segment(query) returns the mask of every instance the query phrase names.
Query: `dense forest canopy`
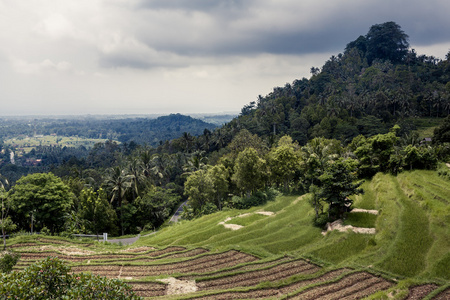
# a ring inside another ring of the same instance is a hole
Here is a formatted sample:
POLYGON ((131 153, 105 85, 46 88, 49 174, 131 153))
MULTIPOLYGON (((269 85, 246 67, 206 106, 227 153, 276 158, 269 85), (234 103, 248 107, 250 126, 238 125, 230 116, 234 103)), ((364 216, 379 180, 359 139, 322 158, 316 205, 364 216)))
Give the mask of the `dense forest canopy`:
POLYGON ((162 141, 174 139, 180 137, 184 132, 188 132, 193 135, 197 135, 203 133, 204 129, 213 130, 216 126, 198 119, 179 114, 172 114, 167 116, 161 116, 155 119, 147 118, 100 119, 96 118, 66 119, 62 118, 56 119, 34 119, 24 123, 24 119, 14 119, 6 118, 0 119, 0 138, 4 139, 11 136, 16 137, 22 135, 30 136, 39 135, 48 135, 55 134, 59 136, 76 136, 88 138, 109 139, 128 143, 132 141, 141 144, 157 145, 162 141))
MULTIPOLYGON (((42 217, 35 222, 36 229, 54 232, 86 232, 135 233, 161 226, 181 200, 189 200, 183 216, 190 218, 228 208, 245 208, 262 203, 274 197, 277 192, 292 193, 311 192, 317 226, 343 215, 351 204, 350 196, 360 192, 359 183, 352 184, 356 179, 369 178, 378 172, 397 173, 415 168, 434 169, 440 160, 450 159, 450 146, 448 138, 450 106, 450 51, 445 60, 419 54, 409 48, 408 37, 395 22, 373 25, 367 34, 347 44, 344 52, 332 57, 320 68, 311 67, 311 79, 302 78, 275 89, 267 95, 261 96, 243 107, 239 116, 218 128, 182 115, 173 115, 152 120, 141 119, 67 123, 57 135, 105 136, 111 140, 95 145, 92 149, 55 146, 39 146, 12 162, 10 152, 16 150, 2 144, 0 170, 9 201, 11 218, 22 230, 26 230, 26 224, 20 223, 21 217, 31 218, 38 215, 31 209, 14 207, 17 199, 26 199, 26 189, 21 188, 23 182, 28 182, 34 178, 32 174, 19 180, 21 176, 30 173, 52 173, 64 181, 51 180, 49 185, 71 193, 64 207, 64 222, 49 221, 42 217), (434 118, 440 123, 443 117, 447 117, 432 139, 421 141, 414 131, 416 124, 434 118), (95 211, 102 211, 108 218, 108 223, 95 211), (11 186, 6 185, 6 177, 11 186)), ((19 125, 13 130, 34 131, 33 126, 19 125)), ((42 126, 41 130, 50 129, 57 130, 54 125, 42 126)), ((12 128, 3 127, 4 133, 12 128)))

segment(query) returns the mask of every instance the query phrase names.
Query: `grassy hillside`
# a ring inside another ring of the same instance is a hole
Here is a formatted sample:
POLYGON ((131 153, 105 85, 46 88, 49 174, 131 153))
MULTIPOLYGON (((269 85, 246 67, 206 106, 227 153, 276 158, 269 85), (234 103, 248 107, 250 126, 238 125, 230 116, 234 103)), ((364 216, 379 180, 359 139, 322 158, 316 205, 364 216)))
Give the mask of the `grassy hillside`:
POLYGON ((365 193, 355 199, 354 208, 375 209, 379 211, 379 216, 365 213, 351 214, 345 223, 357 227, 374 224, 377 232, 375 235, 337 232, 331 232, 323 236, 320 229, 311 226, 313 210, 307 201, 308 197, 284 196, 264 206, 245 211, 232 210, 207 216, 197 220, 181 223, 168 228, 151 237, 139 239, 138 243, 144 245, 157 245, 161 247, 177 245, 223 250, 231 248, 238 249, 263 257, 284 254, 299 255, 327 264, 368 268, 381 272, 390 273, 400 277, 409 277, 450 280, 450 231, 449 227, 450 221, 450 182, 440 177, 433 171, 415 171, 403 173, 397 176, 378 174, 370 181, 363 185, 365 193), (230 230, 219 224, 228 218, 233 218, 225 223, 244 225, 240 230, 230 230), (269 217, 254 213, 262 211, 275 213, 269 217))
POLYGON ((142 237, 129 248, 88 243, 83 244, 40 237, 28 238, 20 237, 10 241, 23 256, 16 268, 22 268, 39 258, 48 255, 56 255, 71 262, 74 272, 89 272, 128 280, 139 295, 145 296, 181 299, 243 299, 247 298, 340 299, 380 298, 409 299, 446 299, 450 294, 450 228, 450 182, 438 176, 436 171, 412 171, 395 176, 378 173, 372 180, 363 184, 365 193, 355 198, 354 207, 379 213, 371 214, 365 211, 350 214, 343 224, 358 227, 372 227, 376 229, 376 234, 364 234, 351 231, 332 231, 325 234, 310 224, 314 213, 308 202, 308 196, 282 196, 263 206, 245 210, 231 210, 205 216, 197 220, 180 222, 149 236, 142 237))

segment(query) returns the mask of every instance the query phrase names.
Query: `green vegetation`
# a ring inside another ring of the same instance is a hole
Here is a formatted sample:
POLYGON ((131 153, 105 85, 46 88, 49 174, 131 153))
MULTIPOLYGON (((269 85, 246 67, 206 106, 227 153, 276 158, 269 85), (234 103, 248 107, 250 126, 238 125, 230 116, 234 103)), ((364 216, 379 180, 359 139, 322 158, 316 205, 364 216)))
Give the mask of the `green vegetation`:
POLYGON ((104 277, 94 276, 87 274, 70 274, 70 268, 57 258, 48 257, 48 258, 30 266, 20 272, 14 272, 10 274, 0 274, 0 293, 3 299, 15 298, 16 299, 93 299, 97 298, 102 299, 138 299, 127 285, 117 280, 111 280, 104 277))
MULTIPOLYGON (((62 255, 69 260, 75 272, 91 270, 95 273, 116 276, 121 269, 121 279, 130 276, 132 285, 139 284, 139 290, 152 289, 152 295, 161 295, 165 293, 164 289, 158 294, 155 289, 165 287, 155 280, 171 276, 178 278, 187 275, 196 277, 197 286, 226 280, 234 283, 226 288, 216 288, 212 293, 225 295, 232 292, 262 293, 268 289, 279 289, 283 295, 288 286, 297 285, 311 288, 320 287, 326 283, 339 286, 351 278, 361 278, 361 271, 370 272, 367 276, 382 275, 390 283, 369 293, 378 292, 372 297, 386 297, 391 293, 395 299, 403 299, 409 288, 417 285, 430 284, 439 288, 435 291, 442 291, 450 279, 448 272, 450 265, 449 252, 450 246, 448 238, 450 234, 448 200, 450 193, 450 182, 438 175, 437 171, 418 170, 404 172, 396 176, 378 173, 370 180, 366 180, 362 186, 366 192, 355 197, 353 207, 378 210, 378 215, 361 212, 347 214, 345 222, 356 227, 372 227, 376 229, 376 234, 363 234, 350 231, 344 232, 333 231, 323 235, 321 229, 313 226, 314 210, 308 200, 308 196, 279 196, 274 201, 246 210, 227 210, 171 225, 150 236, 141 236, 128 252, 122 246, 85 243, 61 239, 22 236, 8 240, 8 246, 14 245, 21 256, 47 255, 31 249, 38 249, 44 245, 53 245, 49 253, 72 249, 77 253, 96 251, 84 257, 62 255), (305 258, 324 268, 312 274, 301 271, 294 276, 288 274, 283 280, 275 279, 269 284, 264 282, 264 276, 273 276, 289 265, 301 263, 305 258), (224 265, 215 269, 197 268, 200 261, 214 261, 213 265, 223 263, 214 255, 227 256, 232 254, 241 257, 252 253, 251 261, 241 261, 242 265, 224 265), (254 277, 252 272, 260 272, 261 281, 245 288, 246 281, 231 278, 243 276, 254 277), (146 278, 139 277, 139 283, 134 283, 138 269, 146 270, 146 278), (341 275, 317 281, 331 271, 341 275), (240 229, 234 230, 224 227, 228 224, 242 225, 240 229), (185 269, 190 264, 195 271, 185 269), (308 280, 314 280, 314 284, 307 284, 308 280), (235 249, 241 252, 228 252, 235 249)), ((30 264, 29 260, 21 260, 16 268, 21 269, 30 264)), ((306 289, 298 288, 290 292, 303 293, 306 289)), ((203 294, 207 291, 202 290, 193 295, 203 294)), ((178 295, 176 299, 190 297, 178 295)), ((365 279, 354 280, 362 283, 365 279)))
POLYGON ((345 266, 369 267, 376 271, 407 277, 450 280, 441 264, 448 266, 450 244, 447 237, 450 233, 449 223, 450 213, 446 204, 434 194, 423 195, 432 184, 438 184, 448 198, 450 194, 450 182, 441 179, 435 171, 415 171, 403 173, 397 177, 378 173, 373 180, 364 182, 366 193, 359 196, 354 205, 359 208, 358 203, 374 203, 365 208, 376 209, 380 212, 379 216, 363 213, 349 213, 345 222, 356 227, 375 227, 377 232, 375 235, 365 234, 332 232, 323 237, 320 230, 312 226, 311 221, 315 213, 304 197, 279 197, 276 202, 259 207, 256 211, 272 211, 276 215, 268 216, 253 213, 255 209, 249 210, 250 214, 243 217, 237 217, 241 212, 229 211, 214 214, 166 228, 153 236, 140 239, 136 245, 156 245, 162 247, 177 245, 223 250, 233 248, 267 257, 283 253, 306 256, 317 261, 345 266), (228 216, 233 218, 225 223, 243 225, 241 229, 234 231, 225 228, 217 223, 224 221, 228 216))

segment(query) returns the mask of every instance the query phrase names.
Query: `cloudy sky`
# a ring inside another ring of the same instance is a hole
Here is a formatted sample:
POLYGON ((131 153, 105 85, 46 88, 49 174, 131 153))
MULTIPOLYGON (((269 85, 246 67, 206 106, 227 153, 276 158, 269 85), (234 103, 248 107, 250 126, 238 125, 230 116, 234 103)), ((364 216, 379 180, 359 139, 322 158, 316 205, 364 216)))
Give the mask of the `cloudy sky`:
POLYGON ((130 114, 239 112, 242 106, 271 91, 274 86, 281 86, 296 79, 310 76, 309 71, 312 66, 320 67, 331 56, 342 52, 347 43, 368 32, 371 25, 392 21, 397 22, 409 36, 410 45, 420 54, 432 55, 444 59, 450 48, 450 1, 444 0, 168 0, 0 0, 0 115, 130 114))

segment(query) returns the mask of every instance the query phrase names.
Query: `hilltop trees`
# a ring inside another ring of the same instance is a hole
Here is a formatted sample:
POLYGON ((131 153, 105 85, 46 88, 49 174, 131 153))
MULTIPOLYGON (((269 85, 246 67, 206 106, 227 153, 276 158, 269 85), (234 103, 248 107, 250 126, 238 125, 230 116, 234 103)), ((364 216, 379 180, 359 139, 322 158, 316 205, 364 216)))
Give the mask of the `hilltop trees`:
POLYGON ((394 22, 385 22, 387 23, 373 25, 370 29, 366 36, 366 40, 367 56, 369 63, 377 59, 389 60, 395 63, 400 62, 405 58, 409 48, 408 37, 404 32, 399 25, 394 22))

